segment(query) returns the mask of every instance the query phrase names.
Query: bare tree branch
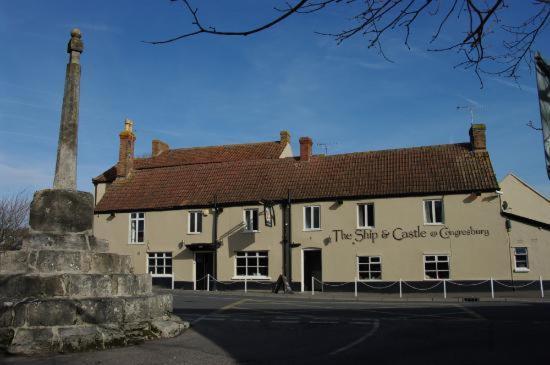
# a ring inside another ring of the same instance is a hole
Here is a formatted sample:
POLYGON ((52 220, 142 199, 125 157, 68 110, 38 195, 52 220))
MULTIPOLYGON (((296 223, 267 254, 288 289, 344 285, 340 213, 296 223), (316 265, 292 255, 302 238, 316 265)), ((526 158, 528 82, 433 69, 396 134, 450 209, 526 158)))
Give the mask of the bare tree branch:
POLYGON ((16 194, 2 198, 0 198, 0 249, 12 249, 19 245, 22 238, 25 234, 30 204, 30 200, 25 191, 23 191, 16 194))
POLYGON ((472 69, 482 83, 482 73, 517 78, 520 65, 524 63, 530 66, 532 49, 536 41, 549 22, 550 16, 550 0, 532 0, 517 6, 527 6, 533 10, 530 17, 514 24, 503 24, 501 14, 513 11, 507 0, 300 0, 293 5, 286 0, 283 8, 274 8, 283 14, 264 25, 243 31, 220 31, 213 27, 205 27, 198 18, 198 9, 194 9, 188 0, 180 0, 192 18, 196 30, 166 40, 145 42, 152 44, 168 43, 203 33, 212 35, 233 36, 246 36, 268 29, 294 14, 310 14, 322 11, 338 6, 344 6, 358 11, 351 19, 352 25, 337 32, 315 32, 318 34, 331 37, 339 44, 357 35, 361 35, 367 38, 368 48, 375 48, 382 57, 387 58, 382 50, 383 37, 390 32, 402 32, 404 44, 410 48, 410 38, 414 27, 420 18, 429 17, 435 20, 435 30, 427 44, 434 46, 427 51, 440 52, 457 52, 462 59, 454 68, 472 69), (436 47, 446 26, 453 21, 465 32, 452 35, 457 41, 436 47))

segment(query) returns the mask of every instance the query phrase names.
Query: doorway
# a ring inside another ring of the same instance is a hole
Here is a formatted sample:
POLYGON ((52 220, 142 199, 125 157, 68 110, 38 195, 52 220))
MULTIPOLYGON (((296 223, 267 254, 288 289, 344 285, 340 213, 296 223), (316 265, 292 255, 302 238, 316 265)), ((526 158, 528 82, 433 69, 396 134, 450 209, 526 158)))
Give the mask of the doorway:
MULTIPOLYGON (((195 272, 196 290, 207 290, 208 285, 207 280, 207 274, 214 276, 214 252, 195 252, 195 272)), ((214 282, 211 277, 210 282, 210 290, 212 290, 214 282)))
POLYGON ((322 284, 319 282, 322 282, 322 253, 321 249, 303 249, 303 284, 304 290, 309 291, 313 290, 311 286, 312 282, 311 278, 315 277, 316 280, 314 285, 316 291, 322 291, 322 284))

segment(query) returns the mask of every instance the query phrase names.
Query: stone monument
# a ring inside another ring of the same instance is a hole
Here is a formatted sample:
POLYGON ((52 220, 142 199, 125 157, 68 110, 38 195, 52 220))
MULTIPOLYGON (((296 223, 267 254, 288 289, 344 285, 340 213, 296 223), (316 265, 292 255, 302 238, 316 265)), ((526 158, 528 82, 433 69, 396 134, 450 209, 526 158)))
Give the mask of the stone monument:
POLYGON ((67 67, 54 184, 54 188, 35 192, 30 211, 30 233, 19 250, 0 251, 0 349, 12 354, 37 354, 82 351, 134 344, 149 339, 175 337, 189 326, 172 313, 172 295, 157 295, 152 292, 152 282, 149 274, 134 275, 129 257, 108 252, 108 242, 94 237, 92 231, 94 202, 92 194, 76 190, 76 174, 80 72, 80 58, 83 48, 80 31, 74 28, 68 45, 69 61, 67 67))

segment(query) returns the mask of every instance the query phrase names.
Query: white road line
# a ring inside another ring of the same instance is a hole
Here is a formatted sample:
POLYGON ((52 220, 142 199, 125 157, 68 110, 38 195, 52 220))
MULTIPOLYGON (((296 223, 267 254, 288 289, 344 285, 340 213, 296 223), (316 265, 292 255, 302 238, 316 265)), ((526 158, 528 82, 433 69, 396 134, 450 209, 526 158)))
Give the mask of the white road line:
POLYGON ((309 323, 316 324, 336 324, 339 322, 335 321, 309 321, 309 323))
POLYGON ((373 326, 369 332, 368 332, 363 336, 355 341, 352 342, 347 345, 336 350, 330 353, 330 355, 335 355, 342 352, 347 350, 359 344, 364 341, 368 338, 372 336, 376 333, 380 326, 380 322, 378 320, 374 320, 373 326))
MULTIPOLYGON (((197 318, 190 323, 194 324, 199 322, 205 319, 211 315, 221 314, 224 310, 227 310, 237 306, 247 301, 249 299, 244 298, 229 304, 211 313, 203 315, 203 316, 197 318)), ((220 320, 224 320, 222 319, 217 319, 220 320)))
POLYGON ((464 305, 456 304, 457 308, 458 307, 465 312, 475 319, 482 320, 486 320, 486 318, 481 315, 473 310, 464 305))

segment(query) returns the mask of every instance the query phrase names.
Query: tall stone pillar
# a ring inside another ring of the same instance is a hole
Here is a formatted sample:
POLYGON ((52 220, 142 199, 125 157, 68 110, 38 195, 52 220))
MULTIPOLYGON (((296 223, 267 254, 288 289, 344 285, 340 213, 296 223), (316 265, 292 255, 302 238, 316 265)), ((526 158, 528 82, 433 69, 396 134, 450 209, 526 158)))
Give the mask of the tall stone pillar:
POLYGON ((68 44, 67 51, 69 54, 69 62, 66 68, 66 74, 59 137, 55 175, 54 182, 54 189, 61 189, 76 190, 77 155, 79 104, 80 78, 81 74, 80 55, 83 51, 83 43, 81 39, 82 36, 80 30, 75 28, 71 32, 71 38, 68 44))
POLYGON ((69 352, 108 348, 133 344, 149 339, 175 337, 190 325, 172 314, 172 296, 168 294, 156 294, 152 292, 151 276, 147 274, 134 274, 129 256, 108 252, 109 242, 97 238, 92 234, 93 212, 93 195, 87 192, 76 191, 76 169, 79 77, 80 73, 79 57, 82 50, 79 30, 72 30, 69 45, 70 60, 67 70, 54 189, 36 191, 30 209, 30 234, 23 240, 21 250, 0 251, 0 350, 13 354, 30 355, 57 352, 69 352))

